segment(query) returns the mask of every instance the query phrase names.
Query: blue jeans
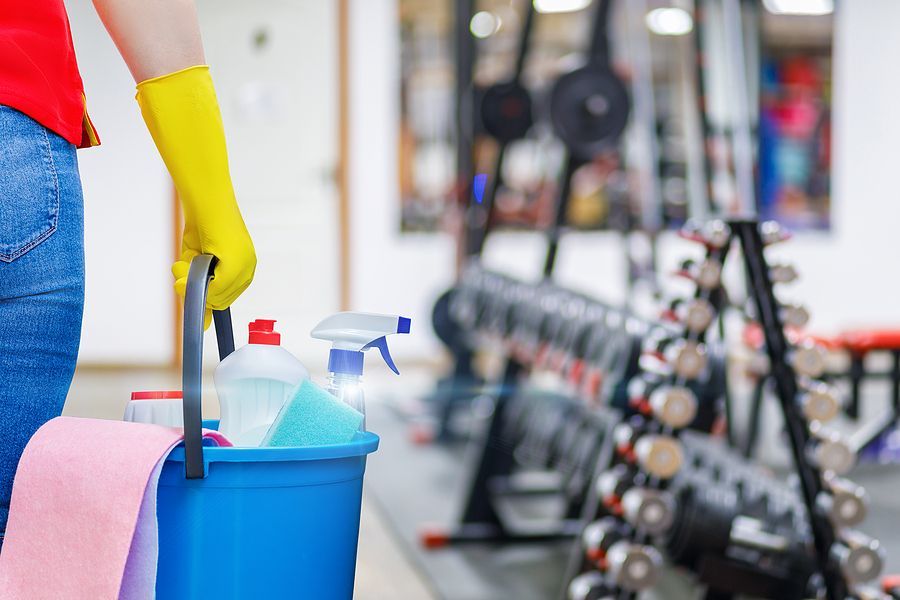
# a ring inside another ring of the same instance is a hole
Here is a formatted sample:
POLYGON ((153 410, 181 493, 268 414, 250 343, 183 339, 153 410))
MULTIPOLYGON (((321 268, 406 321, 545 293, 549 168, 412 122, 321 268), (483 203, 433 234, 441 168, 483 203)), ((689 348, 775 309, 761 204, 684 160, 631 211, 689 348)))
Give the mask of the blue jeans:
POLYGON ((0 105, 0 533, 5 530, 13 480, 18 461, 28 440, 43 423, 61 413, 74 371, 80 338, 84 291, 83 204, 75 147, 22 113, 0 105))

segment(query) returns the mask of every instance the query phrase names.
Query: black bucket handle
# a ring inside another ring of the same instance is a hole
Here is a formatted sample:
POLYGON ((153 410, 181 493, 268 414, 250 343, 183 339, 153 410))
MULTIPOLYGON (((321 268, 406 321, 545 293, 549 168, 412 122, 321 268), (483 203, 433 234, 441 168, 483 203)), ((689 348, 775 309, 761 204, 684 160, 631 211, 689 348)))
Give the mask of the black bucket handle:
MULTIPOLYGON (((213 276, 217 258, 211 255, 201 254, 192 259, 188 273, 184 304, 182 370, 185 464, 185 475, 187 479, 201 479, 205 477, 202 441, 202 426, 201 401, 204 322, 208 285, 213 276)), ((235 350, 230 309, 213 312, 220 362, 235 350)))

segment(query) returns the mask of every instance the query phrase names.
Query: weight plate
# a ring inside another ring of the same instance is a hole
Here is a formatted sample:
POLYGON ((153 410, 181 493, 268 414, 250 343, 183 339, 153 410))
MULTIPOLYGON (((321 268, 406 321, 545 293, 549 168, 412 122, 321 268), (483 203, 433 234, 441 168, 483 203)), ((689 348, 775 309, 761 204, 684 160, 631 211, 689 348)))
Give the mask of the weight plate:
POLYGON ((530 94, 526 88, 519 83, 514 81, 493 84, 487 88, 480 97, 479 113, 482 127, 484 131, 501 143, 508 143, 526 136, 533 123, 532 102, 530 94))
POLYGON ((556 134, 574 157, 590 161, 599 153, 614 145, 626 127, 630 110, 630 103, 627 90, 621 79, 605 66, 590 64, 564 74, 556 81, 551 92, 550 103, 551 121, 556 134))

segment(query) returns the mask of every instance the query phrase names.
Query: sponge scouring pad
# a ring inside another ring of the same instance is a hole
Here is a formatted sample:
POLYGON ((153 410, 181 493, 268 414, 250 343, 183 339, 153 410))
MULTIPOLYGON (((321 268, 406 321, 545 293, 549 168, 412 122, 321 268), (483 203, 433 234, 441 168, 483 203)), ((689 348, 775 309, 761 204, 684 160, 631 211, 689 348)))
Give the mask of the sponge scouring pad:
POLYGON ((302 382, 282 408, 262 442, 261 446, 296 447, 350 443, 363 421, 363 414, 341 401, 331 394, 307 379, 302 382))

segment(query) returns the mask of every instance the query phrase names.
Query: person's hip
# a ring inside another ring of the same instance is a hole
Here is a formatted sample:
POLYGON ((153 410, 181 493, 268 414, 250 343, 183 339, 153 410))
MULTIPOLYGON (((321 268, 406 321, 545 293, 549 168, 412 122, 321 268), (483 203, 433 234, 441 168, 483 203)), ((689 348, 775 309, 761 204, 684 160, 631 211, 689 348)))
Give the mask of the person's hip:
POLYGON ((83 246, 83 202, 75 146, 16 109, 0 105, 0 300, 68 288, 79 291, 83 288, 84 273, 83 246))

